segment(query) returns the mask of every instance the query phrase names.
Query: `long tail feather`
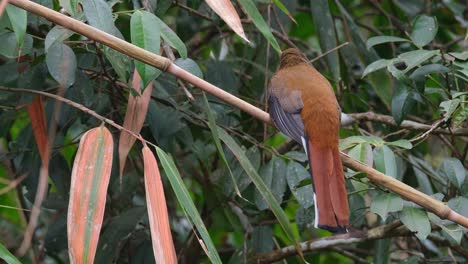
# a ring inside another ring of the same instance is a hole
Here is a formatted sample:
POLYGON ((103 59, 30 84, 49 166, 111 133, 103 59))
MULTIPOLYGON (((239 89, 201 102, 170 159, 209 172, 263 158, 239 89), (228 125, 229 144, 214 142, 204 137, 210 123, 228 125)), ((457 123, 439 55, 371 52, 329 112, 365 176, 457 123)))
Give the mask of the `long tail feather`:
POLYGON ((314 194, 316 210, 316 225, 321 228, 337 233, 341 233, 346 232, 346 227, 349 223, 349 208, 342 167, 339 152, 337 147, 316 147, 308 139, 308 148, 307 153, 310 163, 314 188, 314 194))

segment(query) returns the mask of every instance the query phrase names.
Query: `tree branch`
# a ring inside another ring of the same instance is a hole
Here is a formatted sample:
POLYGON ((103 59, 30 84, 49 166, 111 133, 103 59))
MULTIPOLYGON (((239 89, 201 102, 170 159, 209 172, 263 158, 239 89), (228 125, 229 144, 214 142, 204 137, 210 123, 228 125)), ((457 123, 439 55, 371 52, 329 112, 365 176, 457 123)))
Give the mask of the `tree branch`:
MULTIPOLYGON (((110 47, 131 57, 158 68, 194 85, 229 104, 244 111, 263 122, 272 124, 269 114, 258 108, 204 80, 197 77, 175 65, 167 58, 157 55, 135 46, 127 42, 74 19, 59 13, 43 6, 27 0, 10 0, 10 3, 18 7, 45 18, 57 24, 110 47)), ((385 187, 407 199, 433 212, 443 219, 448 219, 465 227, 468 227, 468 219, 451 210, 448 206, 437 200, 391 177, 385 175, 376 170, 357 161, 345 154, 341 153, 343 164, 347 167, 357 171, 361 171, 367 173, 369 179, 376 184, 385 187)), ((112 121, 109 120, 114 126, 119 126, 112 121)), ((139 135, 131 134, 142 140, 139 135)), ((425 128, 430 130, 430 126, 425 128)))
MULTIPOLYGON (((332 249, 338 246, 358 243, 368 241, 391 237, 402 236, 408 236, 413 233, 405 227, 398 221, 389 224, 376 227, 365 232, 355 233, 349 233, 342 235, 338 235, 322 238, 315 240, 311 240, 300 243, 303 254, 326 249, 332 249)), ((294 255, 298 254, 296 248, 293 246, 289 246, 267 253, 257 254, 248 261, 252 264, 272 263, 294 255)))
MULTIPOLYGON (((342 120, 343 126, 350 125, 360 121, 369 121, 378 122, 393 126, 398 126, 392 116, 377 114, 373 112, 365 112, 363 113, 359 113, 345 114, 347 120, 342 120)), ((433 125, 429 125, 416 122, 408 120, 404 120, 399 127, 410 130, 425 131, 431 131, 431 133, 452 135, 459 136, 468 136, 468 128, 459 128, 451 130, 438 128, 434 129, 433 125)))

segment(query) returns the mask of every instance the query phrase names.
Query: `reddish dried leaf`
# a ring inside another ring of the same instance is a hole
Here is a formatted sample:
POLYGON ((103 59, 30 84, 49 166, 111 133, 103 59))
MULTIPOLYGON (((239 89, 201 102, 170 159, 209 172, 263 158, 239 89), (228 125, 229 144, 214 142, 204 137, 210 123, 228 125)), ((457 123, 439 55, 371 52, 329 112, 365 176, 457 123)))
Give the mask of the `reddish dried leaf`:
POLYGON ((71 263, 93 263, 95 255, 104 214, 107 190, 109 182, 112 164, 113 152, 113 141, 112 136, 107 128, 102 126, 90 130, 83 135, 76 155, 73 167, 72 174, 68 212, 67 227, 69 254, 71 263))
POLYGON ((248 42, 249 42, 244 32, 243 27, 238 14, 230 0, 206 0, 206 2, 214 12, 220 16, 223 20, 235 33, 248 42))
POLYGON ((154 255, 157 263, 169 263, 167 264, 177 263, 177 259, 173 243, 169 222, 168 214, 164 192, 163 186, 160 175, 157 162, 153 154, 149 148, 145 146, 142 151, 144 160, 144 167, 145 185, 146 197, 152 242, 154 255))
POLYGON ((49 156, 48 154, 49 148, 46 124, 46 117, 44 109, 42 97, 38 96, 34 98, 32 103, 27 106, 29 116, 34 135, 41 159, 44 167, 48 167, 49 156))
MULTIPOLYGON (((131 92, 129 96, 127 109, 123 125, 124 128, 137 134, 139 133, 144 123, 146 116, 153 86, 153 82, 150 82, 142 94, 140 88, 141 78, 135 69, 133 78, 132 85, 138 94, 138 96, 134 96, 131 92)), ((120 181, 122 178, 123 172, 126 161, 126 159, 131 148, 137 139, 126 131, 121 131, 119 142, 119 154, 120 176, 120 181)))
POLYGON ((0 17, 2 16, 3 12, 4 12, 7 5, 8 4, 8 0, 1 0, 0 3, 0 17))

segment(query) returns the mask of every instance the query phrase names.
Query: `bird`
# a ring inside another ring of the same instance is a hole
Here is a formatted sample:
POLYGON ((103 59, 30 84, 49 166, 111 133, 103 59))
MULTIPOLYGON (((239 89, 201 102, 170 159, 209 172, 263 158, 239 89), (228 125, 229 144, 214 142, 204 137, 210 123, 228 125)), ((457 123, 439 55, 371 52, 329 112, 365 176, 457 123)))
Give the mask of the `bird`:
POLYGON ((315 216, 314 226, 335 233, 346 233, 349 222, 349 208, 342 165, 340 157, 339 146, 340 108, 332 88, 328 80, 313 67, 308 60, 298 49, 290 48, 282 51, 279 68, 269 82, 267 94, 268 98, 268 111, 274 124, 281 132, 302 145, 307 155, 312 179, 315 216))

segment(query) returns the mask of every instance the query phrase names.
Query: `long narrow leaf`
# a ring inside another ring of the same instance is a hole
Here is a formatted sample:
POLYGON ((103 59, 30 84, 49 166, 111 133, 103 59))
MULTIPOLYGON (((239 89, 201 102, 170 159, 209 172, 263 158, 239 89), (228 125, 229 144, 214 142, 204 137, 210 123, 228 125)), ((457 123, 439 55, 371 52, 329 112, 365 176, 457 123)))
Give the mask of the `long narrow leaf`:
POLYGON ((230 0, 206 0, 206 2, 215 13, 219 15, 228 26, 238 35, 243 39, 248 42, 249 41, 246 36, 241 22, 237 12, 236 11, 230 0))
POLYGON ((279 45, 272 33, 268 24, 267 24, 255 5, 252 0, 238 0, 241 5, 243 9, 252 20, 256 27, 257 27, 267 40, 278 53, 282 53, 279 45))
POLYGON ((149 220, 153 250, 156 262, 157 263, 162 263, 173 264, 177 263, 177 259, 171 233, 165 196, 157 162, 153 154, 149 148, 145 146, 142 151, 144 160, 144 167, 145 185, 146 197, 149 220))
POLYGON ((231 169, 227 160, 221 144, 217 130, 215 119, 211 110, 205 93, 203 93, 205 106, 207 110, 208 122, 209 120, 208 125, 212 134, 216 147, 221 158, 221 159, 225 165, 228 170, 230 176, 236 193, 239 197, 242 197, 231 169))
MULTIPOLYGON (((141 79, 137 71, 135 69, 132 85, 137 94, 137 95, 130 93, 128 100, 128 104, 124 120, 123 127, 139 135, 139 133, 144 123, 146 116, 153 86, 151 81, 142 94, 140 86, 141 82, 141 79)), ((128 154, 131 148, 137 139, 126 131, 121 131, 119 142, 119 153, 120 181, 122 181, 122 177, 124 168, 128 154)))
POLYGON ((71 263, 93 263, 98 242, 104 214, 107 190, 111 172, 113 152, 113 141, 112 136, 107 128, 102 126, 90 130, 83 135, 73 165, 67 221, 67 227, 69 254, 71 263))
POLYGON ((43 101, 41 95, 34 98, 32 103, 27 106, 29 116, 34 135, 41 159, 43 165, 47 167, 49 158, 48 151, 48 140, 46 124, 46 117, 44 109, 43 101))
POLYGON ((8 250, 1 242, 0 244, 0 259, 4 260, 6 263, 11 264, 21 264, 21 262, 10 252, 8 250))
MULTIPOLYGON (((335 27, 334 23, 327 0, 321 0, 317 1, 311 1, 311 7, 312 15, 318 36, 319 36, 320 46, 323 52, 325 52, 334 48, 337 46, 337 42, 335 32, 335 27)), ((327 64, 335 82, 339 81, 340 77, 340 70, 339 57, 337 52, 332 52, 325 57, 327 64)))
POLYGON ((157 147, 156 151, 159 158, 178 200, 182 207, 188 215, 189 219, 195 226, 203 240, 199 240, 201 246, 205 251, 212 263, 221 263, 221 260, 219 256, 208 232, 192 200, 188 191, 181 178, 176 166, 170 157, 161 149, 157 147))
POLYGON ((302 257, 302 252, 298 243, 299 239, 290 224, 289 220, 279 204, 272 193, 263 181, 248 159, 244 152, 234 140, 231 136, 230 136, 222 129, 218 127, 218 133, 219 137, 228 147, 233 153, 236 157, 248 176, 249 176, 259 192, 262 196, 274 214, 282 228, 286 234, 289 240, 293 243, 302 257))
MULTIPOLYGON (((131 40, 133 44, 139 47, 159 55, 161 30, 159 26, 159 22, 157 17, 153 14, 149 12, 137 10, 132 16, 130 22, 131 40)), ((158 69, 154 68, 153 66, 149 65, 135 59, 135 66, 141 77, 145 87, 149 85, 151 81, 158 77, 162 72, 158 69)))

